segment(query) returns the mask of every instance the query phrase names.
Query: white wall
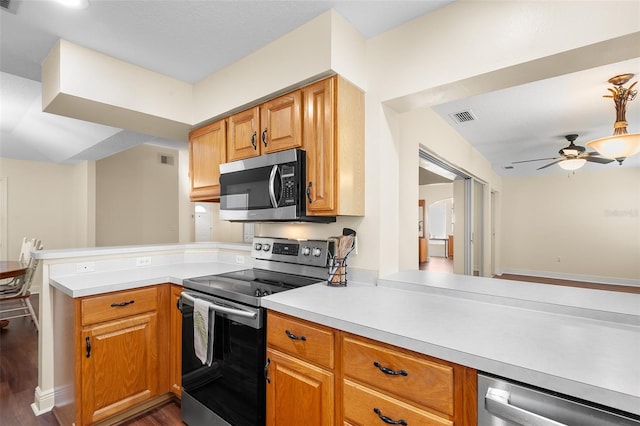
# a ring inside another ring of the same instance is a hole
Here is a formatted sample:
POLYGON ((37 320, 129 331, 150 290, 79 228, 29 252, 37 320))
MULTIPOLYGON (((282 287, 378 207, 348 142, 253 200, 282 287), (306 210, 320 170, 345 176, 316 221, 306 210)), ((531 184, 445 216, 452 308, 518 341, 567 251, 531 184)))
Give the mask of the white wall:
MULTIPOLYGON (((51 249, 92 246, 93 237, 91 233, 94 220, 91 214, 91 198, 88 183, 94 181, 93 164, 67 165, 0 158, 0 176, 7 179, 7 192, 8 254, 10 258, 17 259, 20 249, 23 237, 34 237, 42 240, 45 249, 51 249)), ((41 275, 37 273, 31 290, 37 293, 41 287, 41 275)))
POLYGON ((175 243, 179 241, 178 229, 179 225, 178 151, 161 147, 143 144, 96 162, 96 246, 103 246, 166 243, 175 243), (161 154, 172 158, 172 164, 161 164, 160 159, 161 154))
POLYGON ((620 167, 614 163, 603 166, 598 170, 579 170, 572 174, 563 173, 523 178, 507 178, 503 180, 504 190, 502 194, 502 266, 504 272, 612 283, 640 282, 640 169, 620 167))
MULTIPOLYGON (((605 61, 597 55, 581 55, 579 61, 562 59, 573 50, 639 31, 640 23, 637 18, 640 8, 637 2, 622 1, 616 2, 466 2, 454 3, 365 42, 345 26, 345 21, 333 12, 320 17, 193 86, 194 106, 192 122, 206 120, 290 85, 335 69, 365 89, 365 157, 366 171, 365 218, 341 218, 335 225, 261 225, 256 233, 280 235, 281 232, 302 237, 324 237, 338 233, 343 226, 356 227, 360 237, 359 255, 353 259, 353 266, 380 270, 380 275, 417 265, 417 247, 413 242, 415 235, 417 189, 418 144, 423 144, 433 153, 488 184, 485 194, 485 230, 491 226, 490 191, 500 191, 501 181, 483 158, 428 107, 466 93, 479 93, 550 76, 566 69, 566 65, 588 67, 595 61, 605 61), (599 22, 589 31, 569 31, 585 22, 599 22), (540 65, 539 61, 553 57, 558 69, 540 65), (257 62, 262 65, 259 78, 250 78, 257 62), (290 55, 299 48, 304 55, 290 55)), ((485 256, 484 271, 491 271, 490 256, 485 256)), ((489 238, 484 239, 485 254, 491 247, 489 238)), ((181 215, 181 230, 186 222, 181 215)))

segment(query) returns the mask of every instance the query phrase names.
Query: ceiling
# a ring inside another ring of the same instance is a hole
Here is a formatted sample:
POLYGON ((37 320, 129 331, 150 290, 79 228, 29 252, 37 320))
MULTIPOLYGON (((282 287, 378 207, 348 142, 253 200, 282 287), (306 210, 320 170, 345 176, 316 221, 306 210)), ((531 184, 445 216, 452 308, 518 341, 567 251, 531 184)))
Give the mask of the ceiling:
MULTIPOLYGON (((168 140, 41 112, 40 65, 58 39, 64 39, 143 67, 188 82, 193 83, 265 45, 328 10, 332 7, 366 38, 375 36, 454 1, 403 1, 365 0, 343 1, 308 0, 228 1, 89 0, 89 7, 79 10, 67 9, 49 0, 12 1, 11 11, 0 10, 0 63, 1 115, 0 156, 13 158, 73 164, 86 160, 96 160, 142 143, 178 147, 186 142, 168 140)), ((608 86, 607 79, 613 75, 631 72, 640 75, 640 58, 634 60, 562 76, 436 106, 435 110, 488 159, 496 171, 503 176, 561 172, 557 166, 535 172, 545 162, 525 163, 508 170, 504 168, 513 161, 554 157, 566 144, 564 134, 577 133, 579 146, 591 139, 611 134, 615 116, 611 100, 601 98, 608 86), (470 109, 476 120, 463 124, 456 123, 448 115, 470 109)), ((627 110, 630 131, 640 131, 640 101, 629 103, 627 110)), ((625 161, 623 167, 640 167, 639 155, 625 161)), ((619 167, 614 163, 605 165, 588 163, 585 168, 619 167)))

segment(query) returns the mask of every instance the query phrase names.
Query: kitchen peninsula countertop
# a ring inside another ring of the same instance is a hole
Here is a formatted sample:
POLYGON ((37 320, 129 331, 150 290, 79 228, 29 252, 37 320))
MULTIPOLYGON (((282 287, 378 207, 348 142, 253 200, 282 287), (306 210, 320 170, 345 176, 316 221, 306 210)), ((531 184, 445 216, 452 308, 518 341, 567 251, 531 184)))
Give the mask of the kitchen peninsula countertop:
POLYGON ((182 285, 184 279, 207 275, 224 273, 253 267, 250 255, 251 245, 213 242, 211 243, 167 244, 136 246, 101 247, 57 250, 46 250, 35 252, 38 258, 50 262, 49 285, 74 298, 87 296, 169 282, 182 285), (148 260, 149 264, 144 266, 137 266, 137 260, 142 258, 148 260), (87 265, 93 270, 85 272, 78 271, 87 265), (242 261, 238 262, 238 254, 242 261))
POLYGON ((263 299, 263 307, 387 343, 505 377, 640 415, 640 295, 484 278, 416 271, 407 271, 378 280, 378 287, 362 286, 352 283, 346 287, 336 288, 318 284, 268 296, 263 299))

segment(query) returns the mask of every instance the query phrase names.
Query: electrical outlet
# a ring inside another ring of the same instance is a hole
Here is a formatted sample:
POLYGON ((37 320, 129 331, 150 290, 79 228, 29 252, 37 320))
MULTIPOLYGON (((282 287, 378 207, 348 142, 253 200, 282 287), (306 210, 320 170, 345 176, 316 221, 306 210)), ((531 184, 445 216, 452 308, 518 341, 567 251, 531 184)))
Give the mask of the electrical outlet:
POLYGON ((559 263, 561 262, 561 258, 559 257, 558 256, 556 260, 558 264, 559 263))
POLYGON ((152 262, 151 257, 140 257, 136 258, 136 266, 139 267, 147 266, 151 266, 152 262))
POLYGON ((244 264, 245 262, 245 260, 244 256, 240 255, 236 255, 236 263, 239 264, 244 264))
POLYGON ((85 262, 81 263, 77 263, 76 266, 76 272, 78 273, 93 272, 95 271, 95 262, 85 262))

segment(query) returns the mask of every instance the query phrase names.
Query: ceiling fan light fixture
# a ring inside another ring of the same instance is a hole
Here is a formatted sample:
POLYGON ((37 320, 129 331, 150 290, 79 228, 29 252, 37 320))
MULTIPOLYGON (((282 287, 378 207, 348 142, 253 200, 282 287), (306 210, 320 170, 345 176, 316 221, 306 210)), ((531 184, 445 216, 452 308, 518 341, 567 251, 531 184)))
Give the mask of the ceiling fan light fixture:
POLYGON ((614 124, 614 135, 594 140, 586 143, 586 146, 593 148, 603 157, 617 160, 621 165, 625 158, 640 152, 640 134, 636 133, 630 135, 627 131, 626 110, 626 102, 634 100, 638 91, 633 88, 637 84, 637 80, 627 88, 622 87, 635 75, 630 73, 615 76, 607 81, 616 87, 608 89, 611 94, 603 96, 613 99, 616 112, 616 121, 614 124))
POLYGON ((562 169, 570 171, 576 170, 582 167, 583 167, 586 162, 586 159, 578 158, 574 158, 572 159, 568 159, 558 162, 558 164, 562 169))

